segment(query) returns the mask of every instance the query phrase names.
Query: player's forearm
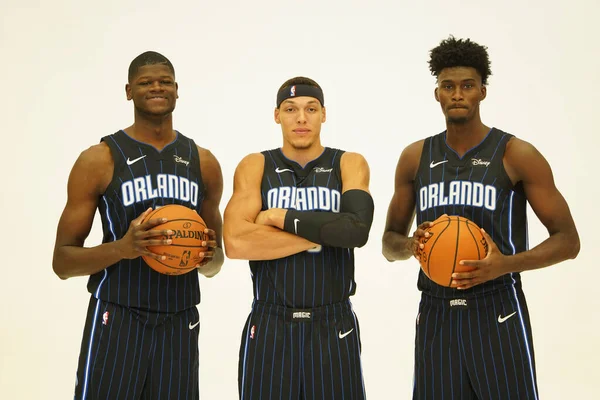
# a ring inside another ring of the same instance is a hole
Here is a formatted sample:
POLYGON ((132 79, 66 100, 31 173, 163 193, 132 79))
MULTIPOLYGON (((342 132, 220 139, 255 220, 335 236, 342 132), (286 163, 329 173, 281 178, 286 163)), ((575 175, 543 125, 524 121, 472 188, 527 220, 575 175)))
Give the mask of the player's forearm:
POLYGON ((224 253, 220 247, 215 248, 213 257, 210 262, 198 268, 198 272, 207 277, 210 278, 214 276, 219 273, 224 262, 224 253))
POLYGON ((520 272, 538 269, 553 265, 565 260, 574 258, 578 255, 580 248, 579 238, 576 232, 559 232, 552 235, 547 239, 532 249, 524 252, 518 253, 507 258, 509 272, 520 272))
POLYGON ((238 232, 224 235, 225 247, 225 251, 228 258, 232 259, 255 260, 269 260, 286 257, 315 247, 316 244, 302 238, 286 232, 274 227, 243 222, 245 226, 243 230, 238 229, 238 232))
POLYGON ((382 252, 385 258, 390 262, 398 260, 404 260, 408 259, 413 256, 413 255, 408 244, 411 239, 406 236, 393 231, 388 231, 384 233, 382 240, 382 252))
POLYGON ((90 248, 68 245, 64 245, 55 249, 53 260, 53 271, 62 279, 66 279, 71 277, 91 275, 103 270, 121 260, 122 254, 118 246, 118 242, 109 242, 90 248))
POLYGON ((293 209, 271 209, 267 211, 266 224, 271 225, 304 238, 311 242, 326 246, 346 248, 362 247, 367 243, 374 212, 374 206, 371 194, 362 190, 355 189, 344 192, 341 199, 340 212, 306 211, 300 211, 293 209))

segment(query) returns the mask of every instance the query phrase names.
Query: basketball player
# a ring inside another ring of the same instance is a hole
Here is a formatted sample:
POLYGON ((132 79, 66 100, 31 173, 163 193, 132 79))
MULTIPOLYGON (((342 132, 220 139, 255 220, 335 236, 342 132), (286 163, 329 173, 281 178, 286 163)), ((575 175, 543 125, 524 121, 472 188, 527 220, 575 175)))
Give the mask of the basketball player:
POLYGON ((285 82, 278 91, 274 119, 282 127, 283 147, 248 155, 240 162, 235 173, 233 195, 225 211, 224 226, 225 250, 229 258, 250 260, 254 292, 254 302, 242 334, 238 378, 240 399, 319 399, 348 398, 361 399, 365 397, 360 358, 361 347, 358 324, 349 299, 355 292, 353 248, 366 244, 375 208, 369 190, 369 167, 362 155, 322 146, 320 138, 321 125, 326 119, 323 91, 314 80, 298 76, 285 82))
POLYGON ((480 103, 486 96, 490 65, 486 48, 474 42, 450 37, 431 51, 430 70, 437 79, 435 98, 440 104, 446 120, 446 131, 410 145, 402 152, 396 170, 395 191, 389 207, 383 242, 383 254, 389 261, 404 260, 417 253, 418 240, 432 221, 444 214, 464 216, 480 226, 489 245, 487 257, 481 261, 463 260, 462 264, 476 268, 471 272, 453 274, 452 287, 440 287, 419 271, 418 287, 422 292, 416 330, 414 399, 538 399, 531 328, 525 299, 521 286, 520 272, 546 267, 577 256, 579 249, 578 234, 565 199, 555 186, 550 166, 534 146, 502 130, 484 125, 480 118, 480 103), (528 250, 526 210, 527 201, 548 230, 549 238, 534 248, 528 250), (412 236, 408 236, 416 212, 418 227, 412 236))
POLYGON ((150 239, 155 236, 173 233, 155 228, 166 218, 142 220, 151 210, 167 204, 180 204, 196 210, 211 229, 205 231, 209 236, 205 258, 196 270, 209 278, 218 273, 223 262, 223 253, 221 249, 222 221, 219 208, 223 182, 219 164, 211 152, 196 145, 194 141, 173 129, 172 115, 178 96, 173 64, 161 54, 150 51, 137 56, 130 64, 126 96, 134 104, 134 123, 130 127, 103 138, 100 143, 82 152, 71 171, 68 184, 68 200, 58 226, 53 265, 55 273, 61 278, 90 275, 88 289, 91 295, 80 353, 75 394, 75 399, 195 399, 199 398, 198 377, 198 352, 199 316, 196 306, 200 301, 198 274, 193 272, 177 276, 164 275, 151 270, 140 256, 144 255, 158 259, 162 257, 148 251, 146 246, 171 244, 171 240, 150 239), (90 230, 97 207, 101 216, 104 233, 103 244, 93 247, 83 247, 90 230))

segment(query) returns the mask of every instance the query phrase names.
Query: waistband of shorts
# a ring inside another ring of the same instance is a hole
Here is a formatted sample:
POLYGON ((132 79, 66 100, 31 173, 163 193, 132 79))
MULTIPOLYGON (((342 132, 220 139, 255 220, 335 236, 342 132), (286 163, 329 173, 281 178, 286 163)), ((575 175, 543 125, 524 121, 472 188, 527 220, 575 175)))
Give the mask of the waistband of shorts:
POLYGON ((286 322, 312 322, 320 320, 330 320, 342 314, 352 313, 352 306, 349 299, 342 302, 311 308, 292 308, 272 303, 268 303, 260 301, 254 301, 252 306, 253 312, 264 312, 274 316, 283 317, 285 318, 286 322))
POLYGON ((491 307, 496 307, 503 303, 512 303, 516 297, 519 301, 522 296, 521 290, 516 288, 512 289, 506 289, 483 295, 475 296, 460 296, 460 292, 457 292, 455 297, 449 298, 443 298, 430 296, 426 294, 422 294, 420 304, 432 307, 446 308, 451 310, 470 309, 485 309, 491 307))

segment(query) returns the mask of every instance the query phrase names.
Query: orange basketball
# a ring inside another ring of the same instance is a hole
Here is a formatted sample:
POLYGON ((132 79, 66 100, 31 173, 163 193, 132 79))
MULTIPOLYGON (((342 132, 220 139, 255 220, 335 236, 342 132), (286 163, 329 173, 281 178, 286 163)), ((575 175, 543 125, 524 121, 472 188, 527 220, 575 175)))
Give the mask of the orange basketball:
POLYGON ((425 247, 419 250, 421 269, 431 280, 440 285, 450 287, 453 273, 472 271, 472 267, 463 266, 458 263, 463 260, 479 260, 486 257, 488 245, 478 226, 473 222, 463 217, 457 216, 443 216, 434 221, 426 231, 431 235, 427 238, 421 238, 420 241, 425 247))
POLYGON ((193 270, 197 264, 201 262, 202 258, 198 256, 199 252, 208 250, 202 246, 202 242, 206 238, 204 231, 206 224, 196 211, 181 205, 172 204, 161 207, 151 212, 144 220, 159 218, 167 218, 167 222, 151 229, 160 230, 171 230, 175 233, 169 237, 161 236, 162 239, 172 239, 172 245, 149 246, 148 250, 154 253, 165 256, 166 260, 157 260, 146 256, 142 256, 145 262, 153 269, 160 273, 170 275, 179 275, 184 274, 193 270))

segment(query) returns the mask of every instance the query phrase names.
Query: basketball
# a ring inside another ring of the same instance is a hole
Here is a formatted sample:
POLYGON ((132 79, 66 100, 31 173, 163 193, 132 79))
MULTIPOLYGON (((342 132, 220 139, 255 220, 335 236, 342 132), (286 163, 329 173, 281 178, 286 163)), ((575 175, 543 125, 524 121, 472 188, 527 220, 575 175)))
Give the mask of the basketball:
POLYGON ((418 250, 422 270, 431 280, 440 285, 450 287, 452 280, 452 273, 457 272, 468 272, 474 268, 458 264, 463 260, 479 260, 486 257, 488 245, 478 226, 473 222, 463 217, 457 216, 443 216, 434 221, 426 230, 431 236, 419 238, 424 247, 418 250))
POLYGON ((171 230, 175 233, 169 237, 161 236, 160 239, 171 239, 173 244, 167 245, 151 246, 147 247, 149 251, 166 257, 166 260, 157 260, 146 256, 142 256, 144 260, 151 268, 160 273, 170 275, 180 275, 194 270, 196 265, 202 261, 202 258, 198 256, 199 252, 208 250, 202 246, 202 241, 208 239, 205 235, 204 231, 206 224, 196 211, 184 206, 172 204, 160 207, 147 215, 143 222, 151 219, 160 218, 167 218, 167 222, 151 229, 156 230, 171 230))

